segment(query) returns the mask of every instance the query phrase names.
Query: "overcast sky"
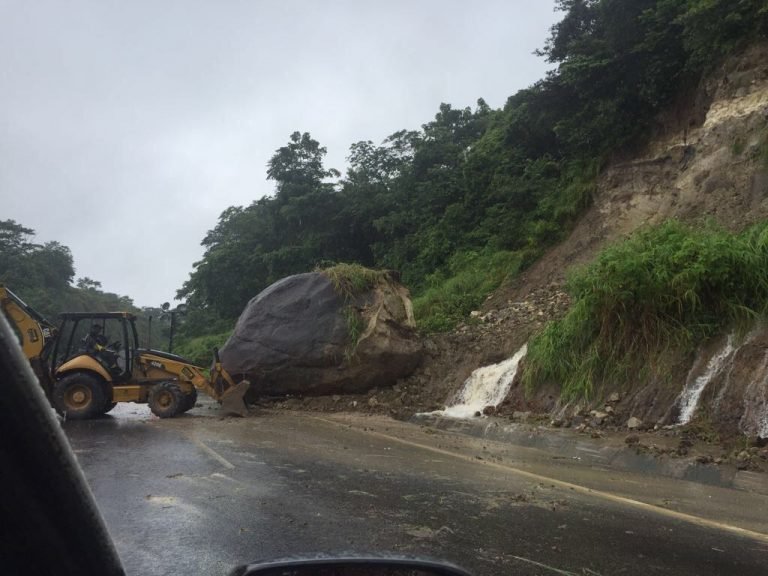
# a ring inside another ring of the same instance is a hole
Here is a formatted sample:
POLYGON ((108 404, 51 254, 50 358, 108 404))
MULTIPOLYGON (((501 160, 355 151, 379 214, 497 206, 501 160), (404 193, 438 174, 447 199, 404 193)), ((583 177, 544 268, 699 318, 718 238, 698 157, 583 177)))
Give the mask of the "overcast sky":
POLYGON ((0 0, 0 219, 13 219, 37 231, 36 242, 56 240, 72 249, 77 274, 101 281, 105 290, 131 296, 138 305, 157 305, 172 298, 202 254, 201 240, 227 206, 246 205, 274 190, 266 178, 266 163, 277 148, 286 144, 292 131, 307 131, 328 150, 325 166, 345 170, 349 145, 362 139, 378 142, 399 129, 416 129, 433 118, 442 101, 457 107, 473 106, 481 96, 494 108, 502 107, 507 97, 545 75, 546 63, 531 53, 542 46, 557 15, 550 0, 485 0, 476 2, 445 0, 293 0, 0 0))

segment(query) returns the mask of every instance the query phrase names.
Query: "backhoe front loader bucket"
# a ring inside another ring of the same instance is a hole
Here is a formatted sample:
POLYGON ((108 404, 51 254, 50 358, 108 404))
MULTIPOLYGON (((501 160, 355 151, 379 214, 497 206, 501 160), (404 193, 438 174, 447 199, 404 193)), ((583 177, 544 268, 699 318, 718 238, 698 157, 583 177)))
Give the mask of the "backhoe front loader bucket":
POLYGON ((244 380, 239 383, 229 388, 222 394, 220 399, 221 405, 221 412, 225 415, 235 415, 243 417, 247 416, 248 412, 244 397, 250 386, 250 381, 244 380))

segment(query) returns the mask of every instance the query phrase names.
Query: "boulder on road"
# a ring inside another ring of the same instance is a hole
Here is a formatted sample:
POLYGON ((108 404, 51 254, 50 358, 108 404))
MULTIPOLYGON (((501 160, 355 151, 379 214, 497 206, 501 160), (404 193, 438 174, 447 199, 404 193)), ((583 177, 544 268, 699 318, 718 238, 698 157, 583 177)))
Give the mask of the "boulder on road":
POLYGON ((238 320, 232 335, 220 352, 222 363, 230 374, 248 377, 252 383, 252 395, 315 395, 365 392, 375 387, 388 386, 413 372, 422 359, 422 345, 416 333, 411 303, 407 289, 395 281, 390 273, 370 271, 360 267, 343 265, 325 271, 300 274, 285 278, 268 287, 250 301, 238 320))

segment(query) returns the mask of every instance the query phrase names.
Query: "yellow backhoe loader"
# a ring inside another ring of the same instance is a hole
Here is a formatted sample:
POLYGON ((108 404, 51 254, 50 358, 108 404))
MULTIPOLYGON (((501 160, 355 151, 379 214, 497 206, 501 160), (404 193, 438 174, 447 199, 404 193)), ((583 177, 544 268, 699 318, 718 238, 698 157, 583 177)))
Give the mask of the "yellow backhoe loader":
POLYGON ((60 326, 54 326, 6 287, 0 284, 0 308, 5 313, 21 342, 22 348, 54 408, 68 419, 87 419, 109 412, 119 402, 147 403, 154 414, 162 418, 172 417, 195 407, 198 389, 220 402, 224 412, 245 415, 247 410, 243 398, 249 387, 248 381, 235 382, 222 366, 215 348, 214 361, 208 377, 203 369, 176 355, 139 347, 134 315, 126 312, 94 313, 62 313, 60 326))

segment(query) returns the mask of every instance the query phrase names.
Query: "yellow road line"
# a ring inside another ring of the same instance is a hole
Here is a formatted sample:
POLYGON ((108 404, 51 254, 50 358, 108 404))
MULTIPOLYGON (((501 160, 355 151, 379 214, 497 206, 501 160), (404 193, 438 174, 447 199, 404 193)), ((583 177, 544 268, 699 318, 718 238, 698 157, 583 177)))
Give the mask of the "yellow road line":
POLYGON ((768 534, 697 516, 664 508, 645 502, 550 477, 522 470, 503 464, 486 460, 480 461, 473 457, 460 454, 443 449, 400 438, 372 430, 361 430, 338 421, 315 416, 310 416, 314 419, 363 434, 375 436, 409 446, 423 449, 440 454, 467 461, 476 465, 481 464, 503 470, 509 473, 540 482, 545 482, 586 495, 635 508, 704 527, 722 530, 757 540, 768 544, 768 534))

